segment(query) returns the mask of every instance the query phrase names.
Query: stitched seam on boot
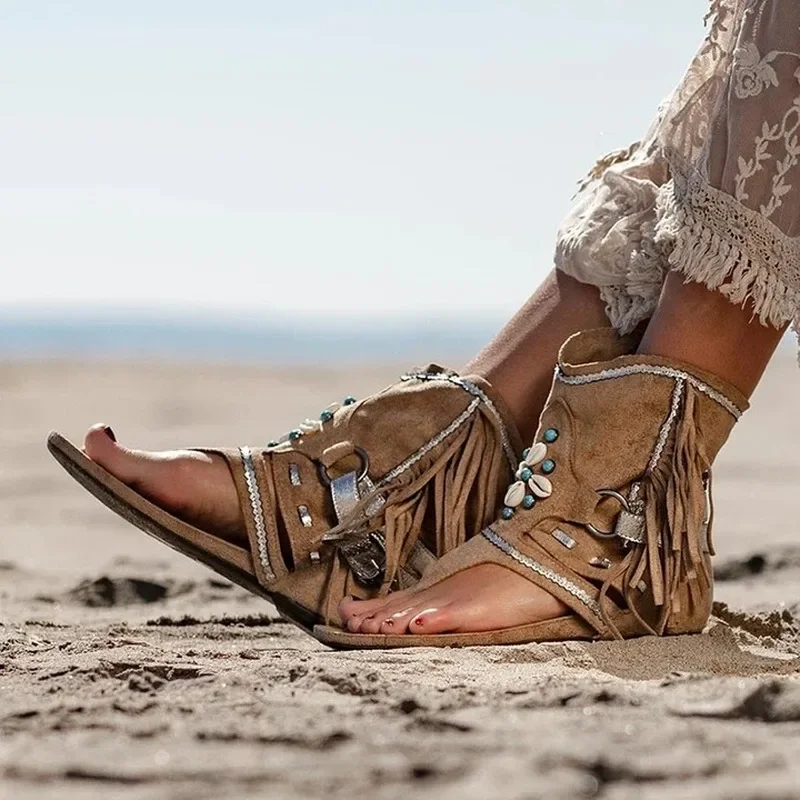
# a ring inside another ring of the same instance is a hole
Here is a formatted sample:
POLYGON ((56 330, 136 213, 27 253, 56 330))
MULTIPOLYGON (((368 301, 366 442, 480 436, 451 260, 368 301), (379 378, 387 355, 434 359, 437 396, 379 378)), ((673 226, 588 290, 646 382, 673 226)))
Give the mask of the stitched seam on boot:
POLYGON ((400 377, 402 381, 415 380, 447 382, 460 388, 482 401, 499 424, 502 444, 507 459, 512 470, 515 470, 518 462, 518 457, 511 445, 503 419, 493 402, 483 390, 472 382, 458 376, 433 374, 429 373, 409 373, 400 377))
POLYGON ((246 446, 239 448, 242 461, 244 475, 250 501, 251 512, 256 532, 259 556, 267 581, 275 580, 276 576, 270 564, 267 547, 267 534, 261 495, 257 479, 251 448, 246 446))
POLYGON ((496 533, 491 528, 487 528, 481 533, 488 541, 514 560, 546 579, 555 584, 583 603, 597 616, 601 618, 601 609, 597 601, 587 592, 564 576, 523 554, 507 541, 496 533))
POLYGON ((599 372, 585 375, 568 376, 557 366, 556 371, 556 379, 568 385, 581 385, 638 374, 649 374, 661 377, 666 377, 676 380, 682 379, 720 405, 738 421, 743 413, 735 404, 724 395, 688 373, 673 368, 650 365, 630 365, 628 366, 603 370, 599 372))

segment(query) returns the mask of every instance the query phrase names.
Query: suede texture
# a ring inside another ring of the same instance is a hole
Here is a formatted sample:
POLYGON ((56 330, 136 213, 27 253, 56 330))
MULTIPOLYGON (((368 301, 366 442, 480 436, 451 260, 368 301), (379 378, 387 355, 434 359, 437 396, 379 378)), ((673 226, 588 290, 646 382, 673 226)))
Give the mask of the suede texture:
MULTIPOLYGON (((553 461, 552 494, 529 510, 517 507, 511 519, 498 519, 490 527, 488 536, 478 536, 444 556, 427 570, 417 588, 429 587, 450 576, 480 564, 496 564, 525 577, 562 601, 601 638, 702 631, 710 613, 713 590, 707 541, 705 483, 714 459, 733 427, 737 417, 709 395, 717 391, 733 405, 737 414, 746 410, 749 402, 733 387, 684 363, 632 354, 639 340, 636 336, 620 337, 610 328, 577 333, 564 344, 548 401, 535 440, 541 443, 548 428, 559 432, 555 441, 547 445, 547 458, 553 461), (612 533, 622 506, 618 500, 598 494, 598 490, 612 489, 630 500, 635 483, 641 488, 644 542, 629 543, 616 536, 601 538, 589 532, 587 525, 612 533), (673 376, 645 373, 605 377, 608 370, 666 369, 679 372, 680 385, 673 376), (655 445, 666 428, 663 449, 653 468, 655 445), (513 554, 491 542, 491 535, 501 537, 513 554), (564 546, 564 533, 574 544, 564 546), (554 582, 553 573, 567 580, 554 582), (569 380, 591 379, 577 385, 569 380)), ((563 620, 553 621, 553 631, 543 622, 530 640, 547 640, 564 627, 563 620)), ((490 633, 480 637, 465 635, 459 643, 493 643, 490 633)), ((357 646, 350 633, 340 646, 357 646)), ((329 631, 326 636, 334 644, 338 637, 329 631)), ((533 471, 542 474, 541 463, 533 471)))

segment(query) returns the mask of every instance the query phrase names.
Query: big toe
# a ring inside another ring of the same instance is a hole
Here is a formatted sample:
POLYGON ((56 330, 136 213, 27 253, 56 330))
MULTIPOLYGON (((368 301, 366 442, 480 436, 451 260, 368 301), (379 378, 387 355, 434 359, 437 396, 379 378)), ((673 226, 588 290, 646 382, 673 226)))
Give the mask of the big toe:
POLYGON ((117 443, 116 438, 112 430, 108 425, 96 424, 89 429, 84 439, 84 451, 88 457, 107 470, 124 482, 131 482, 137 478, 137 460, 131 452, 117 443))

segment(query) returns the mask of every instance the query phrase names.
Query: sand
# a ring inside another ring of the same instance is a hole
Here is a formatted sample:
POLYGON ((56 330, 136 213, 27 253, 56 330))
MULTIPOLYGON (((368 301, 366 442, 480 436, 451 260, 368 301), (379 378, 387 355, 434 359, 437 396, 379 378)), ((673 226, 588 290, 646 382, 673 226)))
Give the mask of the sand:
POLYGON ((111 422, 120 440, 144 446, 260 443, 337 398, 381 387, 398 372, 391 367, 321 371, 189 366, 49 363, 0 365, 0 798, 121 798, 401 798, 638 798, 800 798, 800 544, 797 506, 800 378, 790 354, 778 358, 720 461, 716 476, 717 614, 706 635, 630 642, 367 653, 329 651, 278 618, 275 609, 128 527, 75 485, 46 454, 43 441, 50 427, 77 438, 91 421, 111 422))

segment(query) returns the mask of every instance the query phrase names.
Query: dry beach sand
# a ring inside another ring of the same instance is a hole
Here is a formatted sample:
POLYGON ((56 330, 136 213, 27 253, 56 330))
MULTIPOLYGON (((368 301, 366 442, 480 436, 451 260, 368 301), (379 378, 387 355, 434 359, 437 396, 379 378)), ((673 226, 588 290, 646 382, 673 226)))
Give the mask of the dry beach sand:
POLYGON ((262 442, 340 396, 365 393, 389 382, 396 369, 299 370, 50 363, 0 364, 0 798, 121 798, 398 798, 721 798, 800 798, 800 451, 800 377, 791 354, 783 353, 721 459, 716 475, 717 618, 706 635, 665 640, 362 654, 331 652, 278 618, 274 609, 126 526, 70 480, 45 452, 44 439, 51 426, 74 438, 92 421, 112 422, 119 439, 145 447, 262 442))

